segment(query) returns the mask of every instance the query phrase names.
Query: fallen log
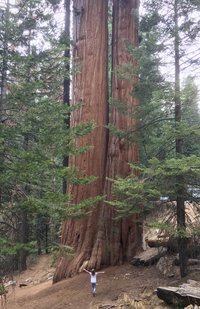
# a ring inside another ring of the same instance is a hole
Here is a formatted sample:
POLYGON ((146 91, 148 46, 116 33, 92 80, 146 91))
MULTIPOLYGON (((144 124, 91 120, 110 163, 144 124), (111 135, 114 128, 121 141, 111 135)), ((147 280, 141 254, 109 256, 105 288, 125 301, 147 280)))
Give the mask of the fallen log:
POLYGON ((172 286, 166 287, 158 287, 157 290, 157 296, 168 304, 176 306, 176 308, 182 308, 187 306, 191 304, 194 305, 200 305, 200 286, 199 282, 191 280, 187 283, 183 284, 178 287, 170 287, 172 286))
MULTIPOLYGON (((188 259, 187 264, 191 266, 194 265, 199 265, 200 264, 200 260, 198 259, 188 259)), ((173 263, 175 264, 173 265, 180 266, 180 262, 179 258, 176 258, 173 263)))
MULTIPOLYGON (((146 244, 151 248, 167 247, 168 251, 174 252, 178 252, 178 248, 177 239, 173 238, 168 239, 166 238, 160 238, 154 239, 156 238, 148 238, 150 239, 145 239, 146 244)), ((200 244, 190 243, 188 244, 187 253, 190 258, 197 258, 200 254, 200 244)))
POLYGON ((132 259, 131 264, 135 266, 147 266, 155 264, 159 259, 167 253, 167 250, 164 248, 160 249, 154 248, 150 248, 145 251, 141 252, 140 254, 136 256, 132 259))
POLYGON ((23 287, 29 286, 28 285, 24 283, 20 283, 19 286, 20 288, 23 287))
POLYGON ((161 247, 165 247, 170 251, 174 252, 178 252, 178 248, 177 239, 173 238, 165 238, 159 237, 161 238, 149 238, 145 239, 147 245, 152 248, 152 247, 156 248, 161 247))
POLYGON ((111 304, 113 305, 111 305, 108 304, 104 305, 99 305, 98 309, 108 309, 115 308, 118 306, 116 305, 111 304))
POLYGON ((167 239, 147 239, 145 240, 147 244, 150 248, 154 247, 155 248, 162 247, 160 246, 164 247, 168 247, 169 245, 169 240, 167 239))

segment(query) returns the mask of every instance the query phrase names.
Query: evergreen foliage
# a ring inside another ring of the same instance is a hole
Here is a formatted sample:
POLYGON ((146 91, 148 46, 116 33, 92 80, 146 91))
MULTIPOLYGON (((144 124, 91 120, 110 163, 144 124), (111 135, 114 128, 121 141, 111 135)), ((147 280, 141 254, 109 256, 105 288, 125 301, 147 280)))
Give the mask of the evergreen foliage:
MULTIPOLYGON (((138 62, 138 67, 139 81, 133 94, 139 98, 140 104, 137 111, 139 122, 138 128, 140 135, 139 142, 141 146, 141 162, 147 166, 152 165, 151 158, 155 157, 162 164, 168 160, 174 162, 174 169, 170 170, 174 172, 174 179, 178 174, 175 168, 176 165, 184 170, 186 161, 190 169, 190 161, 187 157, 191 158, 192 163, 195 156, 198 163, 199 155, 199 120, 200 115, 198 107, 198 90, 193 77, 188 76, 180 93, 180 97, 182 106, 182 118, 181 122, 177 124, 175 120, 175 91, 173 82, 166 79, 165 75, 161 74, 161 69, 163 52, 168 48, 173 48, 163 35, 167 35, 172 39, 174 33, 171 29, 172 25, 167 29, 166 19, 171 20, 173 11, 173 1, 169 1, 170 6, 169 10, 170 14, 166 16, 166 10, 162 10, 163 5, 154 1, 146 1, 147 13, 141 20, 140 26, 141 36, 141 43, 138 49, 128 48, 138 62), (184 141, 184 150, 182 155, 176 158, 175 147, 175 140, 181 137, 184 141)), ((192 19, 190 25, 195 32, 196 36, 190 37, 190 30, 184 31, 185 19, 182 23, 179 30, 185 38, 180 42, 184 44, 190 40, 194 40, 197 36, 198 31, 198 25, 189 14, 193 11, 193 14, 199 10, 199 6, 196 2, 193 7, 188 7, 189 3, 178 1, 180 12, 180 16, 187 13, 187 19, 192 19)), ((196 166, 198 172, 198 164, 196 166)), ((187 180, 189 176, 187 173, 187 180)))
POLYGON ((193 77, 188 76, 181 89, 181 72, 185 74, 188 67, 196 69, 195 65, 199 60, 195 49, 199 42, 199 21, 195 17, 200 9, 200 2, 182 1, 176 0, 170 1, 145 1, 146 13, 140 22, 141 42, 139 49, 129 49, 138 61, 139 82, 133 93, 139 98, 140 102, 137 113, 139 137, 138 141, 141 148, 141 162, 145 165, 138 167, 132 164, 133 174, 126 179, 113 180, 113 191, 115 199, 110 204, 116 207, 118 218, 141 212, 141 208, 145 211, 145 206, 150 206, 155 200, 162 196, 166 196, 177 201, 177 233, 179 241, 179 251, 181 262, 181 275, 186 275, 186 242, 187 236, 184 215, 184 201, 189 200, 198 202, 200 198, 200 170, 199 141, 200 127, 197 89, 193 77), (164 69, 160 70, 164 64, 165 74, 171 68, 170 76, 161 73, 164 69), (194 42, 194 49, 188 48, 194 42))
POLYGON ((71 129, 66 125, 66 118, 70 116, 71 111, 80 107, 80 104, 73 108, 63 104, 63 79, 70 76, 66 69, 66 59, 64 55, 64 50, 69 47, 69 41, 61 42, 55 31, 56 24, 53 18, 53 14, 59 1, 27 1, 20 1, 17 7, 13 8, 8 5, 6 9, 2 11, 3 18, 0 24, 3 49, 0 56, 3 64, 1 70, 0 159, 0 170, 1 174, 0 183, 0 256, 3 261, 7 255, 7 266, 2 263, 3 267, 2 271, 26 268, 26 258, 29 253, 48 251, 53 244, 58 241, 60 222, 67 217, 77 218, 86 214, 88 209, 97 202, 99 198, 84 201, 75 207, 71 203, 71 196, 62 193, 63 179, 68 182, 86 184, 94 181, 94 177, 88 178, 81 177, 80 171, 72 170, 63 165, 63 157, 67 155, 77 155, 88 150, 90 146, 77 149, 75 143, 76 139, 90 132, 94 127, 94 123, 86 123, 71 129))

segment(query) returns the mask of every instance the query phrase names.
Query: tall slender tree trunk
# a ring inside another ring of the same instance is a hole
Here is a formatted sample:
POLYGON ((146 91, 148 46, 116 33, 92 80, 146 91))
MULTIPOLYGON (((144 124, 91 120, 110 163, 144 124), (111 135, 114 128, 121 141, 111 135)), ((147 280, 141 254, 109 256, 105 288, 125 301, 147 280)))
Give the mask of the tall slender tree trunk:
MULTIPOLYGON (((93 145, 92 150, 79 157, 73 157, 70 161, 70 165, 78 167, 88 175, 94 175, 98 177, 96 182, 88 186, 74 186, 70 188, 74 198, 74 202, 78 202, 83 199, 101 194, 105 194, 107 199, 111 199, 111 182, 106 180, 106 175, 110 178, 124 177, 130 174, 129 162, 139 160, 137 145, 115 136, 110 136, 108 142, 104 126, 107 122, 107 31, 107 2, 101 0, 97 1, 75 1, 75 7, 78 15, 74 30, 77 35, 76 48, 74 56, 80 65, 80 74, 75 74, 74 85, 74 95, 73 102, 83 102, 83 107, 72 116, 72 124, 76 125, 82 121, 94 121, 98 127, 88 136, 82 138, 78 145, 84 145, 89 144, 93 145)), ((78 271, 82 265, 88 265, 86 267, 99 269, 101 265, 115 265, 132 257, 138 245, 140 231, 135 219, 114 221, 115 211, 104 203, 100 203, 89 217, 76 222, 68 221, 64 223, 62 235, 62 243, 73 246, 77 252, 71 260, 60 258, 54 278, 55 282, 78 271)), ((135 46, 138 44, 137 23, 135 18, 138 7, 138 1, 134 0, 118 1, 113 2, 114 7, 113 22, 113 67, 114 73, 117 66, 123 66, 129 64, 133 67, 137 65, 127 51, 126 42, 135 46)), ((123 115, 114 106, 111 111, 110 121, 118 129, 131 132, 136 126, 136 122, 131 115, 138 102, 130 95, 137 80, 120 80, 113 72, 112 83, 113 98, 121 101, 128 109, 129 116, 123 115)))
POLYGON ((2 114, 3 116, 4 101, 6 93, 7 76, 8 70, 8 45, 7 30, 9 21, 10 9, 10 2, 11 1, 7 0, 6 5, 5 11, 4 14, 2 9, 1 14, 3 24, 4 22, 5 31, 2 44, 2 58, 1 71, 0 90, 0 120, 1 122, 3 121, 2 114))
MULTIPOLYGON (((6 6, 5 13, 4 17, 2 11, 2 18, 5 25, 5 32, 3 41, 2 54, 1 74, 0 87, 0 123, 2 123, 7 119, 4 117, 5 99, 7 83, 7 79, 8 63, 7 65, 8 59, 8 42, 6 30, 8 26, 9 19, 9 15, 10 7, 9 1, 7 1, 6 6)), ((2 152, 0 155, 0 160, 1 164, 3 164, 4 158, 2 152)), ((2 189, 0 186, 0 206, 2 202, 2 189)))
MULTIPOLYGON (((21 220, 18 224, 19 228, 18 229, 18 240, 21 244, 25 245, 28 243, 29 239, 29 231, 28 216, 26 210, 22 210, 19 214, 21 220)), ((18 253, 18 269, 21 271, 23 271, 27 269, 27 258, 28 254, 27 250, 23 248, 24 249, 20 249, 18 253)))
MULTIPOLYGON (((29 222, 28 213, 26 209, 25 207, 25 209, 21 209, 19 210, 19 214, 20 222, 18 222, 19 226, 19 233, 18 237, 21 244, 25 245, 28 243, 29 239, 29 222)), ((28 253, 26 249, 23 248, 19 250, 18 255, 18 266, 20 271, 28 269, 27 268, 27 259, 28 253)), ((32 52, 31 43, 32 31, 30 30, 29 29, 28 36, 27 55, 28 56, 30 56, 32 52)), ((24 134, 23 150, 28 151, 29 147, 29 134, 28 132, 24 134)), ((29 84, 30 83, 31 73, 31 69, 30 64, 27 71, 27 75, 26 80, 29 84)), ((24 192, 28 192, 30 189, 26 184, 24 187, 24 192)), ((30 15, 32 15, 32 13, 30 10, 30 15)))
MULTIPOLYGON (((18 215, 18 221, 17 223, 18 227, 17 232, 18 230, 18 236, 17 236, 19 243, 23 245, 24 247, 29 241, 29 222, 28 213, 26 209, 20 209, 18 215)), ((21 271, 23 271, 27 269, 27 259, 28 253, 26 249, 22 248, 18 251, 18 269, 21 271)), ((24 140, 23 147, 26 152, 29 148, 29 137, 28 133, 25 133, 24 138, 24 140)), ((30 189, 26 184, 23 189, 24 189, 25 192, 28 192, 30 189)), ((30 79, 30 71, 28 75, 30 79)), ((29 56, 30 54, 30 46, 29 49, 29 56)))
MULTIPOLYGON (((70 10, 71 0, 66 0, 64 1, 65 13, 65 30, 66 44, 66 48, 64 53, 65 63, 66 74, 71 74, 70 73, 70 10)), ((68 76, 64 78, 63 87, 63 104, 69 106, 70 104, 70 79, 69 75, 68 76)), ((68 113, 66 116, 65 123, 68 128, 70 127, 70 116, 68 113)), ((63 159, 63 166, 68 166, 68 163, 69 159, 66 155, 63 159)), ((63 193, 66 194, 67 184, 66 180, 63 180, 63 193)))
MULTIPOLYGON (((182 176, 177 176, 176 180, 177 182, 177 223, 178 243, 178 247, 180 263, 180 271, 181 277, 187 276, 187 259, 188 261, 187 252, 187 248, 186 225, 185 211, 184 196, 184 180, 182 176)), ((180 42, 178 20, 178 4, 179 0, 174 0, 174 13, 175 35, 174 43, 175 55, 175 117, 176 129, 178 130, 182 118, 181 111, 181 107, 180 84, 180 42)), ((182 138, 178 137, 176 140, 176 152, 177 156, 182 155, 182 138)))

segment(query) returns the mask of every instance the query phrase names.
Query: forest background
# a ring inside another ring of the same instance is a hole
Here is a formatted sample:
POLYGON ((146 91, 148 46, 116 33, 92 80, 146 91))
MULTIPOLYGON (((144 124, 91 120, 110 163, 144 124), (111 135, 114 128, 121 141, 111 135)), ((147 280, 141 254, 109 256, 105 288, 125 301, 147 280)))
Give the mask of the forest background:
MULTIPOLYGON (((199 150, 200 120, 198 87, 195 81, 199 66, 199 21, 196 17, 200 8, 200 1, 144 1, 143 6, 147 8, 139 19, 139 1, 108 1, 99 1, 98 6, 89 2, 52 0, 46 1, 1 1, 0 43, 1 72, 0 109, 0 200, 0 275, 26 269, 28 256, 53 251, 59 262, 54 281, 76 272, 86 260, 89 267, 99 267, 103 264, 116 264, 130 258, 141 246, 143 216, 162 195, 177 201, 177 228, 175 235, 179 241, 179 253, 182 257, 181 274, 187 273, 187 235, 184 204, 186 200, 198 201, 200 197, 199 191, 200 165, 199 150), (55 18, 60 11, 65 12, 63 22, 55 18), (168 67, 174 72, 169 78, 164 73, 168 67), (99 30, 96 38, 94 28, 99 30), (67 238, 70 230, 72 239, 67 238), (90 64, 98 63, 97 67, 90 64)), ((195 229, 194 235, 199 236, 199 230, 195 229)))

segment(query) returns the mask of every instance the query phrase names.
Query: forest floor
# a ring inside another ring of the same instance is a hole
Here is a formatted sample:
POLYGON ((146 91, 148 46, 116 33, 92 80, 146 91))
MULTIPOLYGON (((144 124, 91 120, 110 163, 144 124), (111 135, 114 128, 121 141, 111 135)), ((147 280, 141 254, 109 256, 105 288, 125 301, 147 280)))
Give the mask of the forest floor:
POLYGON ((50 257, 45 255, 39 258, 28 270, 16 276, 17 284, 14 288, 10 287, 7 296, 7 304, 6 309, 62 309, 66 308, 73 309, 123 308, 144 309, 164 309, 171 308, 158 299, 155 293, 155 289, 159 286, 174 285, 178 282, 179 278, 165 278, 159 272, 155 266, 143 267, 137 267, 127 264, 121 266, 109 267, 103 270, 106 272, 98 275, 97 292, 96 297, 93 297, 90 292, 90 279, 87 273, 81 273, 72 278, 66 279, 56 284, 52 285, 52 277, 54 270, 51 266, 50 257), (27 286, 19 288, 19 284, 26 282, 27 286), (132 301, 132 306, 129 305, 132 301))

